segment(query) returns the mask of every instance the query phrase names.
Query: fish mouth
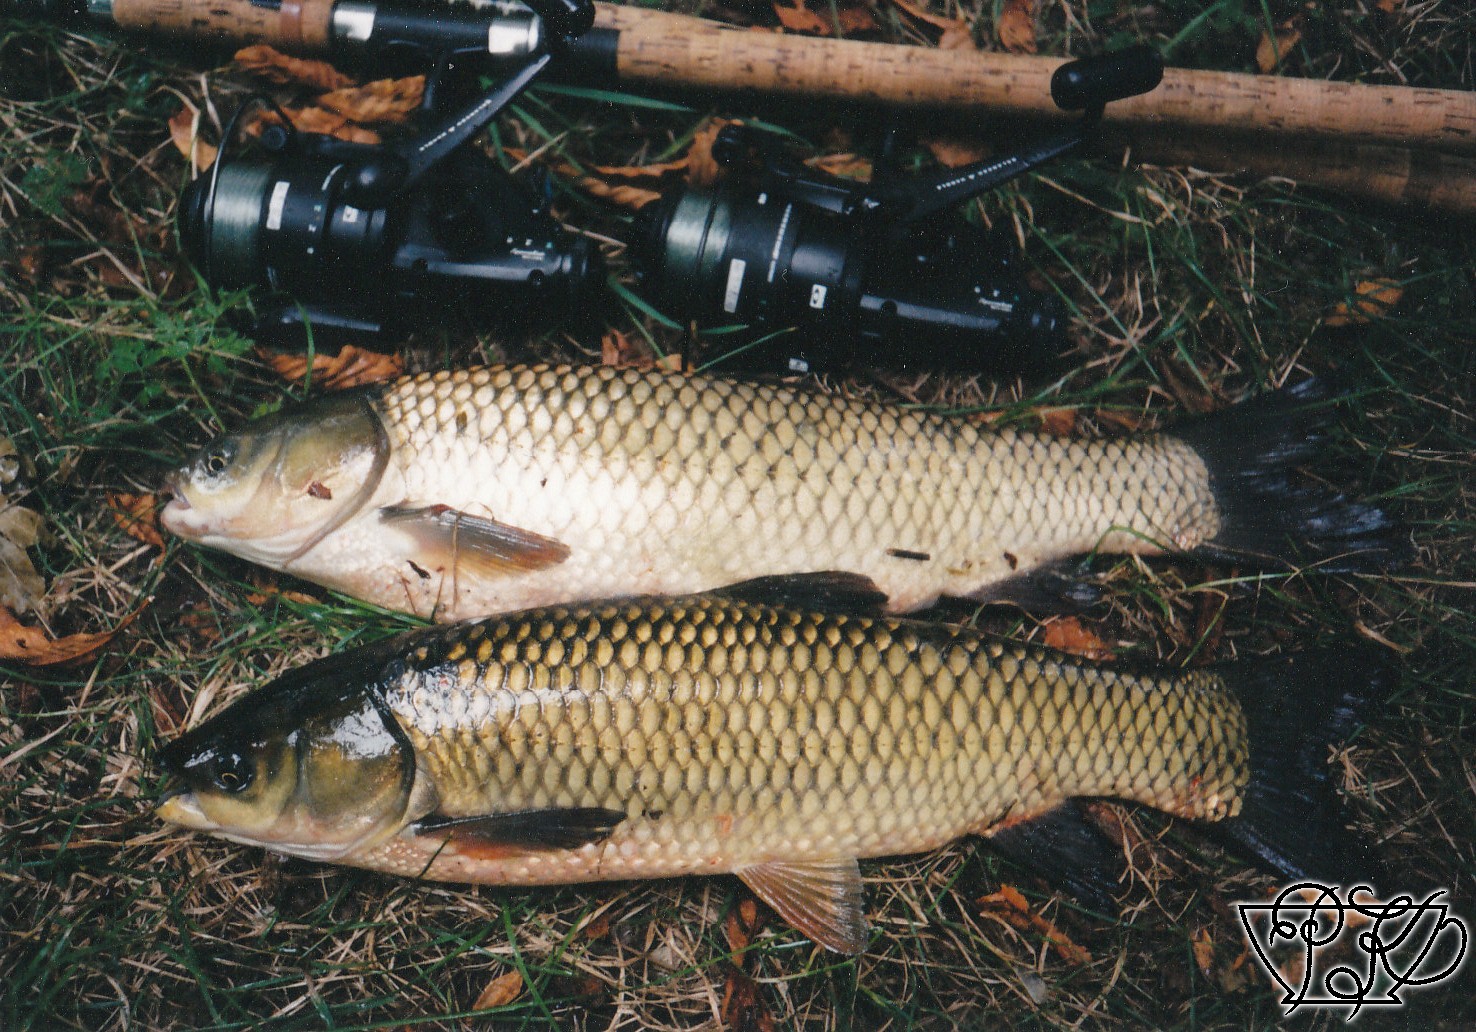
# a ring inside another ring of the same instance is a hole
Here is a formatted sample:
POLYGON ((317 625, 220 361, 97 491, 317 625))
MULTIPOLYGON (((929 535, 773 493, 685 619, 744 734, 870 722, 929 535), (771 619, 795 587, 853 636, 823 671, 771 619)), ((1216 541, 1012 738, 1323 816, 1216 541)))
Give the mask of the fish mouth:
POLYGON ((163 821, 194 830, 207 831, 214 831, 218 826, 205 815, 192 792, 184 786, 173 786, 167 790, 155 808, 155 815, 163 821))
POLYGON ((167 501, 159 511, 159 521, 164 528, 177 536, 188 537, 197 536, 202 528, 194 526, 191 516, 184 515, 194 509, 182 487, 180 475, 176 473, 169 476, 161 487, 161 494, 167 496, 167 501))

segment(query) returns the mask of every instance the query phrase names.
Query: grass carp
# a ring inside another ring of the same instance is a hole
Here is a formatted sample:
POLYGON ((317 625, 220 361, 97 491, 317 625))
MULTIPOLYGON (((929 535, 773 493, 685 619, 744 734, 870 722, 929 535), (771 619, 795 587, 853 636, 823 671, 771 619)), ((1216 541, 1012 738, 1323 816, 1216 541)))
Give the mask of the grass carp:
POLYGON ((161 522, 176 534, 386 607, 450 621, 550 604, 623 595, 686 594, 762 576, 842 571, 869 577, 898 613, 927 605, 943 595, 1034 604, 1044 596, 1071 597, 1078 584, 1051 574, 1051 563, 1092 551, 1247 556, 1262 563, 1304 560, 1340 570, 1378 567, 1398 551, 1395 532, 1381 511, 1292 483, 1287 474, 1314 447, 1316 418, 1305 409, 1317 386, 1276 394, 1166 433, 1102 440, 1077 440, 983 427, 965 419, 768 385, 602 367, 507 367, 424 374, 270 415, 208 443, 170 479, 161 522))
POLYGON ((1122 857, 1074 800, 1115 796, 1209 824, 1286 876, 1334 877, 1364 862, 1342 826, 1326 759, 1327 744, 1346 735, 1381 685, 1377 668, 1344 669, 1347 657, 1320 656, 1155 674, 1126 672, 1031 647, 1003 644, 966 629, 883 617, 799 612, 743 600, 741 590, 730 596, 627 601, 541 610, 418 632, 307 664, 248 695, 169 744, 161 757, 171 783, 157 813, 169 822, 292 855, 437 880, 526 885, 732 872, 801 932, 832 950, 855 953, 868 943, 858 859, 931 850, 965 834, 981 834, 1098 907, 1111 906, 1122 857))

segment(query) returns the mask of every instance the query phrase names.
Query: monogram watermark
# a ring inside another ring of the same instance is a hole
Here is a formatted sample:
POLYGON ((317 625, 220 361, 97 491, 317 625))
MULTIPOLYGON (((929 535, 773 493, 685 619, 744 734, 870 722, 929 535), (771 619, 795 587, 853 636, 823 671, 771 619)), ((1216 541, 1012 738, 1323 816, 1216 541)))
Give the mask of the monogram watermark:
POLYGON ((1300 1008, 1347 1008, 1346 1020, 1351 1022, 1367 1007, 1397 1007, 1407 1002, 1407 990, 1428 987, 1454 975, 1460 968, 1467 952, 1468 930, 1465 922, 1453 914, 1439 889, 1420 901, 1406 894, 1381 902, 1366 885, 1353 887, 1340 897, 1338 887, 1305 881, 1285 888, 1271 903, 1237 903, 1242 925, 1255 957, 1283 992, 1280 1002, 1289 1016, 1300 1008))

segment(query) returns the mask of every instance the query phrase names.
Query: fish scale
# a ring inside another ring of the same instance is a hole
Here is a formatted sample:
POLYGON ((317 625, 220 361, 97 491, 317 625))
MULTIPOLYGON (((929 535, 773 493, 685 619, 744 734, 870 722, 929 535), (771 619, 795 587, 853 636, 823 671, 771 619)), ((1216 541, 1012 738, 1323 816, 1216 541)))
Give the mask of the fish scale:
MULTIPOLYGON (((409 589, 416 611, 449 619, 582 597, 651 591, 687 593, 757 576, 838 568, 874 579, 898 612, 928 603, 942 593, 964 595, 1040 562, 1093 549, 1155 551, 1160 543, 1187 549, 1213 537, 1220 525, 1203 464, 1188 446, 1168 437, 1112 441, 1071 441, 978 426, 958 419, 795 390, 626 370, 540 367, 434 373, 396 382, 373 403, 391 438, 394 471, 382 501, 431 501, 535 531, 571 546, 566 563, 490 583, 460 582, 453 600, 442 583, 413 584, 400 577, 354 593, 402 609, 409 589)), ((311 577, 317 565, 334 565, 348 552, 372 552, 380 529, 362 519, 345 527, 321 557, 304 556, 295 571, 311 577)))
POLYGON ((621 604, 586 610, 553 610, 470 625, 412 652, 384 698, 414 744, 420 773, 434 789, 438 813, 448 816, 599 806, 627 814, 606 840, 571 851, 493 857, 439 842, 412 856, 401 841, 346 861, 435 878, 532 883, 731 871, 770 861, 874 856, 926 850, 965 833, 1032 817, 1075 795, 1123 796, 1184 816, 1215 820, 1236 813, 1248 774, 1244 724, 1239 705, 1213 674, 1133 675, 952 629, 882 619, 810 615, 704 597, 675 605, 621 604), (569 663, 579 642, 589 646, 582 664, 569 663))

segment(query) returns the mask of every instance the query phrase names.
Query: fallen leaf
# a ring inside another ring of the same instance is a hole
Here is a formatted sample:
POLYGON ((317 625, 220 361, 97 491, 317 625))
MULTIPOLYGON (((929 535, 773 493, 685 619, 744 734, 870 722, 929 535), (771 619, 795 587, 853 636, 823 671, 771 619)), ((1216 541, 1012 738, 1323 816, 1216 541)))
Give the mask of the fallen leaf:
POLYGON ((1403 0, 1377 0, 1376 9, 1386 15, 1393 15, 1397 13, 1402 6, 1403 0))
POLYGON ((730 949, 733 954, 732 962, 741 969, 745 960, 743 953, 751 943, 753 935, 757 927, 758 909, 755 899, 745 897, 738 905, 730 910, 724 922, 724 931, 730 949))
POLYGON ((1274 37, 1268 32, 1263 32, 1256 51, 1256 60, 1258 68, 1262 74, 1269 74, 1279 66, 1301 39, 1299 19, 1294 18, 1280 24, 1274 37))
POLYGON ((1045 645, 1056 650, 1097 660, 1111 660, 1115 655, 1112 649, 1103 639, 1074 616, 1062 616, 1049 619, 1042 625, 1042 639, 1045 645))
POLYGON ((654 365, 654 357, 642 342, 633 342, 622 330, 612 329, 603 335, 601 343, 602 364, 618 368, 649 369, 654 365))
POLYGON ((163 551, 165 546, 158 522, 159 498, 152 494, 135 495, 117 492, 107 492, 106 501, 118 526, 134 539, 163 551))
POLYGON ((1003 885, 1000 890, 975 901, 982 908, 985 916, 992 916, 1021 931, 1033 930, 1046 938, 1066 962, 1079 965, 1089 963, 1091 959, 1089 952, 1076 944, 1050 922, 1032 910, 1022 894, 1011 886, 1003 885))
POLYGON ((171 139, 178 151, 188 160, 192 160, 196 171, 204 171, 213 163, 217 152, 216 147, 199 139, 198 132, 198 110, 191 105, 185 104, 168 122, 171 139))
MULTIPOLYGON (((650 179, 654 182, 665 173, 686 169, 688 161, 684 158, 673 162, 643 166, 595 166, 596 176, 589 175, 568 162, 548 160, 547 166, 556 173, 571 179, 586 193, 632 209, 637 209, 662 197, 659 190, 632 185, 628 182, 610 183, 604 177, 639 180, 650 179)), ((504 148, 504 153, 516 163, 526 160, 526 153, 516 148, 504 148)))
MULTIPOLYGON (((16 613, 22 613, 37 607, 45 590, 44 582, 25 551, 38 543, 43 520, 39 513, 11 502, 0 493, 0 605, 16 613)), ((20 475, 21 463, 16 447, 8 437, 0 437, 0 487, 7 487, 20 475)))
POLYGON ((15 248, 14 254, 16 267, 22 278, 33 286, 37 284, 46 270, 46 248, 42 245, 33 244, 15 248))
POLYGON ((922 141, 929 151, 939 163, 947 167, 958 167, 981 161, 987 155, 983 145, 977 141, 954 138, 935 137, 922 141))
POLYGON ((726 974, 723 997, 720 1007, 720 1016, 725 1028, 747 1032, 771 1032, 775 1027, 775 1021, 762 999, 759 986, 754 980, 735 968, 731 968, 726 974))
POLYGON ((959 19, 945 29, 939 38, 937 45, 939 50, 977 50, 978 46, 974 38, 972 27, 964 19, 959 19))
POLYGON ((512 1002, 522 991, 524 983, 521 973, 516 970, 511 970, 492 979, 480 993, 473 1005, 473 1010, 478 1011, 500 1007, 512 1002))
POLYGON ((280 85, 302 84, 323 91, 338 90, 355 85, 355 80, 339 71, 327 62, 294 58, 281 53, 267 45, 254 45, 237 51, 233 61, 244 70, 280 85))
POLYGON ((793 7, 773 0, 773 9, 785 29, 792 32, 809 33, 820 35, 835 35, 837 26, 842 36, 876 29, 877 25, 869 10, 860 6, 839 6, 833 9, 833 19, 828 13, 823 15, 807 9, 805 0, 793 0, 793 7))
POLYGON ((1403 286, 1390 278, 1359 282, 1355 288, 1356 300, 1351 303, 1344 301, 1338 303, 1324 321, 1326 326, 1335 327, 1366 324, 1377 318, 1387 315, 1402 298, 1403 286))
POLYGON ((959 24, 962 19, 951 19, 931 12, 907 0, 891 0, 895 5, 906 14, 918 20, 938 28, 946 30, 959 24))
MULTIPOLYGON (((327 391, 341 390, 398 377, 404 372, 404 361, 401 356, 382 354, 346 344, 335 357, 322 354, 312 355, 310 383, 327 391)), ((257 355, 281 377, 290 382, 300 382, 309 379, 308 355, 276 352, 258 348, 257 355)))
POLYGON ((424 92, 425 76, 412 76, 406 78, 376 80, 360 86, 348 87, 324 93, 316 99, 316 104, 360 124, 403 122, 419 108, 424 92))
POLYGON ((720 118, 711 118, 695 132, 686 156, 686 180, 690 185, 706 186, 711 185, 719 179, 721 170, 712 153, 713 147, 718 135, 726 126, 733 124, 731 120, 720 118))
POLYGON ((1040 421, 1045 432, 1060 436, 1068 436, 1074 432, 1076 424, 1076 411, 1072 408, 1044 408, 1036 410, 1036 414, 1040 421))
POLYGON ((810 167, 839 177, 863 180, 869 180, 873 172, 873 166, 870 159, 848 152, 815 157, 807 160, 805 164, 810 167))
POLYGON ((996 34, 1001 44, 1006 50, 1017 53, 1037 53, 1035 0, 1006 0, 996 26, 996 34))
POLYGON ((76 662, 91 658, 137 617, 140 609, 127 616, 112 630, 96 633, 81 633, 53 639, 42 629, 21 624, 8 609, 0 608, 0 659, 14 660, 33 666, 46 666, 76 662))
POLYGON ((1207 927, 1200 927, 1191 938, 1192 950, 1196 964, 1202 976, 1209 978, 1213 969, 1214 948, 1207 927))
MULTIPOLYGON (((378 133, 355 124, 339 113, 315 106, 300 108, 283 106, 282 110, 296 129, 303 132, 330 136, 349 142, 369 144, 377 144, 382 141, 378 133)), ((259 134, 265 125, 280 124, 281 119, 275 111, 261 111, 246 125, 246 131, 254 135, 259 134)))

